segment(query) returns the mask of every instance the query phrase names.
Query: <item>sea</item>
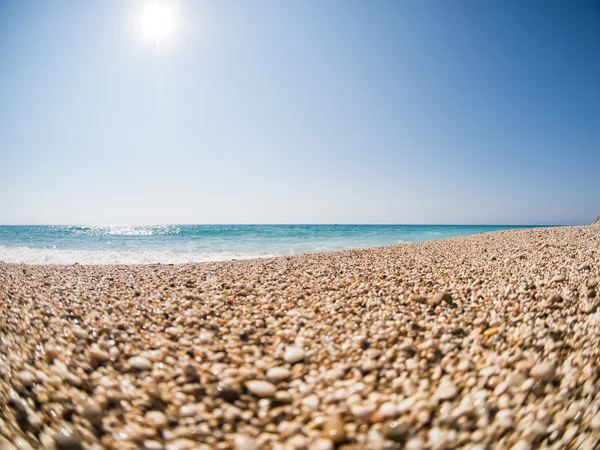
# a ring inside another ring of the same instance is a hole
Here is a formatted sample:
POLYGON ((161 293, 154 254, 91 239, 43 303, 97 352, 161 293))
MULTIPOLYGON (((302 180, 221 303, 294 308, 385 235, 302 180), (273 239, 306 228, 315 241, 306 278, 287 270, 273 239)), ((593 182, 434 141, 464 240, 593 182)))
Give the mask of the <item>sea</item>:
POLYGON ((394 244, 441 239, 516 228, 531 228, 540 226, 497 225, 153 225, 53 226, 0 226, 0 261, 6 263, 51 264, 157 264, 186 263, 272 257, 373 247, 394 244))

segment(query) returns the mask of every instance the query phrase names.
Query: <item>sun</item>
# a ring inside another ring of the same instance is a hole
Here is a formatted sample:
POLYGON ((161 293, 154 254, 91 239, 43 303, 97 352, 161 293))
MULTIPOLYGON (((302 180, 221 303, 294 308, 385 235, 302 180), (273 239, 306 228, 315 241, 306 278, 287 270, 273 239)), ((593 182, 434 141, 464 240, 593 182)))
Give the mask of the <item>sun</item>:
POLYGON ((158 49, 158 47, 161 41, 167 38, 173 33, 174 25, 174 19, 173 12, 167 3, 160 3, 160 2, 157 0, 146 5, 142 17, 142 25, 144 33, 149 37, 155 40, 158 49))

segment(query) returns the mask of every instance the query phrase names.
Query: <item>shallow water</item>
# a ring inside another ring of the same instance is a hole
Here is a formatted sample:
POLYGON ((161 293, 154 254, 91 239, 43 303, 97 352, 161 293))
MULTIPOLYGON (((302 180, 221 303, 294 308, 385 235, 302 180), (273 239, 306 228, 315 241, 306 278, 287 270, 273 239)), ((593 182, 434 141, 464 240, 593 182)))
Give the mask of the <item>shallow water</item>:
POLYGON ((232 225, 113 225, 109 226, 0 226, 0 261, 14 263, 45 264, 116 264, 180 263, 269 257, 341 250, 438 239, 516 228, 530 228, 534 226, 496 225, 232 225))

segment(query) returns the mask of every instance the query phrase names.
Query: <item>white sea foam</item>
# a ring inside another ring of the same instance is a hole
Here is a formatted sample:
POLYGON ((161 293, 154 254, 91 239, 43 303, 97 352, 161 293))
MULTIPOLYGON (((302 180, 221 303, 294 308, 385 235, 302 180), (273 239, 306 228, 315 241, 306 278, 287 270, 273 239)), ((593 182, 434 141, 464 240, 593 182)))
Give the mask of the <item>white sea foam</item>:
POLYGON ((247 259, 278 256, 271 253, 247 252, 232 252, 182 253, 167 251, 124 251, 76 250, 63 250, 39 248, 0 246, 0 262, 26 264, 72 264, 76 263, 88 265, 123 264, 174 264, 230 260, 237 259, 247 259))

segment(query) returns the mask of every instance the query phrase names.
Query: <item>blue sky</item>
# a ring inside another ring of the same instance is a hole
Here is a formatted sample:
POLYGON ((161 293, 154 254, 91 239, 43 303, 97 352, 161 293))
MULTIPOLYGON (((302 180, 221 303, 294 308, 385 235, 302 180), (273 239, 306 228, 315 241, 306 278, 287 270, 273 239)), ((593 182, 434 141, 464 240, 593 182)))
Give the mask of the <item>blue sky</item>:
POLYGON ((176 26, 159 47, 140 31, 140 17, 148 1, 52 1, 0 0, 0 223, 504 223, 521 224, 588 223, 600 213, 600 1, 335 1, 169 1, 176 26))

